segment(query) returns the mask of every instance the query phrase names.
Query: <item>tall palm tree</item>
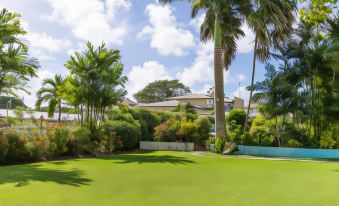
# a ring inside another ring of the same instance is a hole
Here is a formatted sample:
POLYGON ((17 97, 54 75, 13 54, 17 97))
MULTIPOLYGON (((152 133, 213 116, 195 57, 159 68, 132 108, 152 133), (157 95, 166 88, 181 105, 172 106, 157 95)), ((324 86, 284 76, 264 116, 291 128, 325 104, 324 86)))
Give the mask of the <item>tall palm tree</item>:
POLYGON ((253 1, 255 10, 250 14, 248 15, 247 22, 254 32, 255 33, 254 48, 252 71, 251 83, 249 100, 244 128, 244 131, 246 131, 253 92, 253 88, 257 57, 260 61, 264 61, 268 56, 270 47, 272 46, 276 47, 282 44, 293 32, 293 28, 292 26, 295 20, 294 12, 297 8, 295 0, 256 0, 258 1, 253 1))
MULTIPOLYGON (((223 71, 224 69, 228 70, 228 67, 235 56, 237 48, 236 41, 244 35, 244 33, 241 29, 241 27, 244 22, 245 17, 251 10, 251 0, 246 0, 188 0, 186 1, 192 3, 192 18, 196 17, 199 11, 202 10, 206 12, 206 15, 201 28, 200 36, 201 40, 205 42, 212 39, 214 40, 214 70, 215 92, 214 91, 216 122, 216 137, 226 136, 226 128, 224 104, 224 80, 223 71)), ((165 3, 173 2, 176 0, 159 0, 165 3)))
POLYGON ((39 90, 36 92, 37 100, 35 104, 37 108, 40 108, 42 103, 47 102, 48 102, 48 117, 52 117, 57 107, 58 109, 58 114, 59 112, 58 118, 58 122, 60 122, 61 118, 62 103, 63 87, 65 80, 60 76, 62 75, 55 75, 54 79, 44 79, 42 85, 44 86, 39 90))

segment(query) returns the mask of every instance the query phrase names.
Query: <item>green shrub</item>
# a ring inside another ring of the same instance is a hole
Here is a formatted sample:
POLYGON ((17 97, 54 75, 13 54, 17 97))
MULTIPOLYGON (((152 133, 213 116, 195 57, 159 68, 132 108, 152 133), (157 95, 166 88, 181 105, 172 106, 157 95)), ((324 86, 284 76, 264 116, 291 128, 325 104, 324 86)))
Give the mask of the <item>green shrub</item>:
POLYGON ((237 123, 235 120, 230 121, 227 128, 228 132, 227 130, 228 137, 230 141, 235 142, 239 144, 242 142, 243 126, 238 124, 237 123))
POLYGON ((36 160, 40 160, 44 157, 47 157, 48 155, 48 142, 46 137, 44 136, 31 137, 27 145, 28 149, 29 150, 31 159, 36 160))
POLYGON ((221 153, 223 152, 226 142, 226 138, 224 137, 217 137, 219 138, 215 138, 215 146, 216 152, 221 153))
POLYGON ((289 139, 287 143, 288 147, 294 147, 299 148, 297 147, 302 147, 302 143, 301 143, 298 141, 294 139, 289 139))
POLYGON ((177 139, 177 133, 180 127, 179 122, 174 119, 171 119, 155 127, 154 138, 155 141, 170 142, 175 142, 177 139))
POLYGON ((2 163, 6 162, 7 153, 9 148, 9 146, 7 138, 0 136, 0 163, 2 163))
POLYGON ((320 148, 333 148, 336 144, 336 142, 333 137, 333 131, 329 130, 325 130, 321 135, 319 143, 320 148))
POLYGON ((92 144, 90 136, 91 134, 90 130, 84 127, 76 127, 71 130, 71 137, 69 142, 68 147, 69 152, 76 155, 90 153, 93 151, 93 144, 92 144))
POLYGON ((114 132, 120 137, 121 137, 122 144, 125 150, 128 150, 133 149, 136 147, 141 134, 140 130, 141 129, 136 126, 130 123, 123 121, 108 121, 104 126, 106 135, 107 134, 111 134, 109 133, 114 132))
POLYGON ((242 109, 234 109, 232 110, 231 110, 227 116, 227 121, 230 122, 235 121, 237 125, 241 125, 243 126, 245 122, 246 118, 246 112, 242 109))
POLYGON ((164 111, 160 111, 155 113, 159 116, 160 120, 160 122, 163 123, 170 119, 172 119, 174 116, 175 115, 171 112, 164 111))
POLYGON ((99 146, 98 150, 103 153, 111 153, 114 151, 119 151, 123 149, 123 144, 120 136, 119 136, 114 132, 109 130, 109 133, 103 135, 103 136, 99 144, 99 146))
POLYGON ((181 140, 185 142, 194 142, 194 143, 198 142, 199 138, 198 130, 197 126, 193 123, 189 121, 187 122, 181 122, 180 125, 178 132, 177 130, 177 135, 180 139, 181 140))
POLYGON ((253 119, 252 124, 250 131, 250 136, 251 134, 252 141, 255 145, 270 146, 274 143, 275 139, 275 137, 271 134, 270 134, 268 125, 267 124, 266 120, 263 116, 259 115, 253 119))
POLYGON ((6 162, 15 162, 26 161, 30 159, 30 154, 27 147, 26 148, 27 139, 19 134, 19 133, 13 131, 9 131, 9 132, 5 134, 4 138, 6 138, 8 143, 8 150, 6 156, 6 162))
POLYGON ((154 112, 147 110, 139 108, 135 108, 137 109, 130 109, 129 111, 135 120, 139 120, 138 121, 140 125, 141 133, 140 140, 143 141, 152 141, 153 139, 154 128, 159 125, 161 124, 161 120, 159 116, 154 112))
POLYGON ((213 136, 209 136, 209 138, 205 141, 206 143, 205 142, 206 148, 207 149, 205 150, 210 151, 210 146, 211 144, 215 144, 215 139, 217 139, 213 136))
POLYGON ((199 136, 199 141, 203 141, 208 139, 209 137, 210 132, 212 124, 207 116, 199 116, 199 118, 193 122, 196 124, 198 130, 199 136))
POLYGON ((67 151, 68 153, 68 148, 67 146, 69 143, 71 137, 71 133, 69 129, 67 128, 58 127, 53 130, 49 136, 50 144, 50 153, 53 155, 61 155, 66 153, 67 151))
POLYGON ((215 124, 215 117, 211 115, 209 115, 207 116, 211 124, 215 124))

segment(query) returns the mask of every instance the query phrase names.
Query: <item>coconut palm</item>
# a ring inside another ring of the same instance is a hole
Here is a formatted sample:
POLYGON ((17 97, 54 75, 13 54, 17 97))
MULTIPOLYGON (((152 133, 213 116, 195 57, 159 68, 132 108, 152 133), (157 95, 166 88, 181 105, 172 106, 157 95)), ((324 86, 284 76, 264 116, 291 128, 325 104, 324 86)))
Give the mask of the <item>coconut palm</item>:
POLYGON ((36 76, 36 72, 39 67, 39 63, 37 59, 29 57, 26 42, 20 38, 20 37, 26 33, 20 26, 20 15, 16 13, 10 12, 3 8, 0 12, 0 95, 8 95, 17 97, 16 91, 20 90, 25 92, 29 94, 29 91, 25 88, 27 88, 27 81, 31 78, 36 76))
POLYGON ((65 80, 60 76, 62 75, 56 75, 55 74, 54 79, 47 78, 49 79, 44 79, 42 85, 44 86, 39 90, 36 92, 37 100, 35 104, 37 108, 41 107, 42 103, 47 102, 48 102, 48 116, 52 118, 57 107, 58 109, 58 121, 59 123, 61 119, 62 101, 62 96, 64 92, 63 87, 65 80))
MULTIPOLYGON (((235 56, 237 48, 236 41, 244 35, 244 33, 241 29, 241 27, 244 22, 245 17, 251 10, 251 0, 246 0, 188 0, 186 1, 192 3, 192 16, 193 18, 197 16, 198 12, 202 10, 206 12, 205 18, 201 27, 200 37, 202 41, 214 40, 214 72, 215 90, 214 94, 215 98, 216 130, 216 137, 226 136, 226 129, 224 105, 224 80, 223 71, 224 69, 228 70, 228 67, 235 56)), ((176 0, 160 0, 160 2, 168 3, 176 0)))
POLYGON ((294 16, 294 12, 297 8, 296 4, 294 0, 259 0, 257 1, 253 1, 255 10, 247 16, 247 24, 251 27, 255 34, 254 47, 251 82, 249 102, 248 105, 244 130, 246 132, 247 127, 249 112, 252 100, 254 79, 256 66, 256 62, 257 58, 263 62, 268 56, 270 47, 272 46, 276 47, 282 44, 293 32, 293 28, 292 26, 295 20, 294 16))

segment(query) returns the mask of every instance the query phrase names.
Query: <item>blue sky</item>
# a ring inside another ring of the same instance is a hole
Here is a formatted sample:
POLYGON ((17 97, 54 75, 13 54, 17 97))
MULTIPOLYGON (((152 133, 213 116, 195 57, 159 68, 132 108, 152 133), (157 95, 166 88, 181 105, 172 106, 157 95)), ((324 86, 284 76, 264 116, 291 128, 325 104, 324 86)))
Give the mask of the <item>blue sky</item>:
MULTIPOLYGON (((63 65, 74 51, 83 51, 87 40, 97 44, 104 41, 109 48, 121 50, 122 60, 125 66, 124 74, 128 76, 129 80, 126 86, 129 92, 128 97, 132 97, 133 93, 141 89, 150 82, 161 79, 178 79, 188 86, 196 93, 206 93, 207 89, 213 86, 213 44, 209 42, 205 44, 199 41, 199 27, 203 17, 203 13, 193 21, 190 17, 190 5, 186 3, 176 3, 169 5, 160 4, 153 0, 52 0, 12 0, 8 1, 0 0, 0 6, 22 14, 23 26, 28 32, 26 39, 30 41, 30 54, 40 59, 41 67, 38 73, 39 78, 32 79, 29 84, 33 95, 21 94, 29 106, 33 106, 35 99, 35 91, 41 87, 41 80, 58 74, 67 75, 68 71, 63 65)), ((248 94, 243 87, 248 85, 250 81, 254 34, 244 25, 246 36, 238 42, 238 53, 229 70, 225 75, 225 94, 230 97, 238 96, 239 82, 242 97, 248 99, 248 94)), ((263 64, 259 63, 257 69, 256 80, 263 79, 264 68, 263 64)))

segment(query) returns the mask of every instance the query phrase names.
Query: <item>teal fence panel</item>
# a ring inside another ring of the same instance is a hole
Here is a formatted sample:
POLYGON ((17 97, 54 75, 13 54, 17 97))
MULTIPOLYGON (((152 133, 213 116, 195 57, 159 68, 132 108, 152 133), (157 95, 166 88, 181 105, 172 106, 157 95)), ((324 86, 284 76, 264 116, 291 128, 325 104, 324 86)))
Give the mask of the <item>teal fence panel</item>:
POLYGON ((297 148, 275 147, 250 146, 238 145, 239 154, 250 155, 261 156, 282 157, 304 158, 339 158, 339 149, 317 149, 297 148))

